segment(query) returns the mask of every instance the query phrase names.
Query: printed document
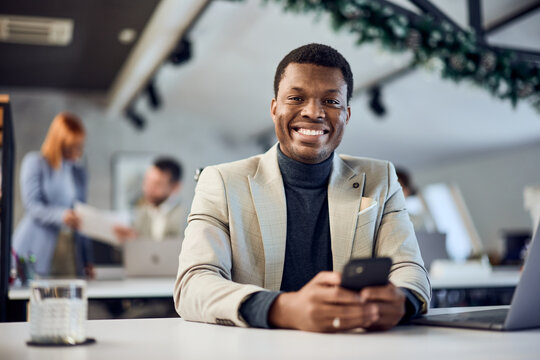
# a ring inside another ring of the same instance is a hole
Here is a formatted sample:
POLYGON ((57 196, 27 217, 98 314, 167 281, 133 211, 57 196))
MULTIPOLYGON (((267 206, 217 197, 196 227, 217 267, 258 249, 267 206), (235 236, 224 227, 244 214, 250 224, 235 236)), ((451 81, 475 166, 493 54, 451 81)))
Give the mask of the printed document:
POLYGON ((81 220, 81 223, 78 231, 84 235, 105 243, 116 246, 120 245, 120 244, 113 230, 115 225, 125 225, 125 221, 120 214, 109 211, 99 209, 83 203, 77 202, 74 209, 81 220))

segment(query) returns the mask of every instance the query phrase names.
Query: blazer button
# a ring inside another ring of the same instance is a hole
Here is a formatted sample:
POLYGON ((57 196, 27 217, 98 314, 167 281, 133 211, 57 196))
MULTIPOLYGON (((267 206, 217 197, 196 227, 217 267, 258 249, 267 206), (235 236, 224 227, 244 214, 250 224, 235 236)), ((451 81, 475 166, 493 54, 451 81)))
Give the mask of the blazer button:
POLYGON ((353 182, 353 188, 358 188, 360 186, 359 183, 355 182, 354 184, 353 182))

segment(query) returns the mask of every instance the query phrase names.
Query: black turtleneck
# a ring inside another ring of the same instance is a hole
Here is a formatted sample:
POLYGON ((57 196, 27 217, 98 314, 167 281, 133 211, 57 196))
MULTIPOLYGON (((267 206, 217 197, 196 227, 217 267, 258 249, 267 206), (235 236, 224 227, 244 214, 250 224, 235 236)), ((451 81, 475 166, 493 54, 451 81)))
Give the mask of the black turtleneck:
POLYGON ((278 146, 278 163, 282 175, 286 197, 287 211, 287 231, 285 259, 281 287, 281 291, 297 291, 321 271, 332 271, 332 258, 327 191, 333 156, 318 164, 305 164, 287 157, 278 146))

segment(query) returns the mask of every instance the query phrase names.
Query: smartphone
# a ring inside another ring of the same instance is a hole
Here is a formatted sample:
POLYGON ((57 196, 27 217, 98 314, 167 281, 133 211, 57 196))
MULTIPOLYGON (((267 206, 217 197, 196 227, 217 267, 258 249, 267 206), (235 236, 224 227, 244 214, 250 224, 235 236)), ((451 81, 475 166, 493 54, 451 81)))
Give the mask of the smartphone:
POLYGON ((369 286, 385 286, 388 282, 388 277, 392 262, 391 258, 385 257, 379 258, 363 258, 351 259, 345 266, 343 270, 341 286, 347 289, 355 291, 359 291, 363 288, 369 286))

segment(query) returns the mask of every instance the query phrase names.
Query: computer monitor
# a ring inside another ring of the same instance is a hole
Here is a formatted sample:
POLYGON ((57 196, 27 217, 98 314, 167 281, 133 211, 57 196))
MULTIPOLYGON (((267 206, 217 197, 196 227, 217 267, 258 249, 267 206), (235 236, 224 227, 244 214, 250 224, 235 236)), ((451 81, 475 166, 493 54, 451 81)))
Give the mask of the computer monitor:
POLYGON ((484 249, 477 231, 461 193, 457 185, 442 183, 437 183, 426 186, 421 190, 421 194, 427 205, 429 211, 433 218, 438 232, 445 233, 447 237, 446 244, 447 252, 451 259, 459 261, 464 260, 472 256, 478 256, 484 254, 484 249))

